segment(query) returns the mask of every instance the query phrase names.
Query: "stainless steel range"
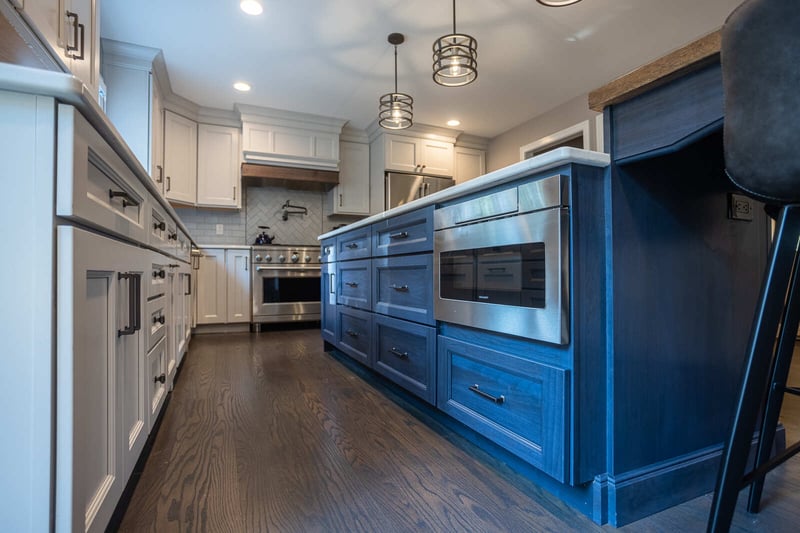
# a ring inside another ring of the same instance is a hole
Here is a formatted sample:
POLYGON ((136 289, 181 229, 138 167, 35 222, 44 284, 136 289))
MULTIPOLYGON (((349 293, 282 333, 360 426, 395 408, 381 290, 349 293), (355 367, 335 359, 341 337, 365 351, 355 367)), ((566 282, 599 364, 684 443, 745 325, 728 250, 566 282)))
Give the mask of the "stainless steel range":
POLYGON ((252 291, 253 299, 252 320, 254 324, 302 321, 314 321, 320 319, 320 269, 321 259, 319 246, 295 245, 252 246, 252 291))

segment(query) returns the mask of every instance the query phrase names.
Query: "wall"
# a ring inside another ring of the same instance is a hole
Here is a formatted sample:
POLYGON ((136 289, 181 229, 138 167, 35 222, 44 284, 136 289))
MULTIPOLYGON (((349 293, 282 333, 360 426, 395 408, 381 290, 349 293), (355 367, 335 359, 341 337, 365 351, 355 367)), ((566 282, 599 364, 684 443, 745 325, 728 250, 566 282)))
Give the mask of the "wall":
POLYGON ((244 189, 243 208, 239 210, 188 208, 175 209, 178 215, 186 226, 195 242, 201 245, 251 245, 260 232, 259 225, 265 225, 271 227, 267 232, 270 236, 275 235, 275 244, 293 244, 318 245, 317 236, 331 230, 333 226, 351 221, 352 219, 331 216, 331 204, 326 193, 315 191, 299 190, 270 186, 249 186, 244 189), (286 221, 282 220, 283 206, 288 200, 293 205, 306 207, 309 212, 305 215, 289 215, 286 221), (216 235, 216 224, 223 224, 223 235, 216 235))
POLYGON ((509 130, 499 135, 491 140, 488 146, 486 168, 487 172, 501 168, 520 161, 519 151, 520 147, 586 120, 590 121, 590 148, 597 150, 597 136, 595 118, 598 114, 588 108, 588 94, 584 94, 509 130))

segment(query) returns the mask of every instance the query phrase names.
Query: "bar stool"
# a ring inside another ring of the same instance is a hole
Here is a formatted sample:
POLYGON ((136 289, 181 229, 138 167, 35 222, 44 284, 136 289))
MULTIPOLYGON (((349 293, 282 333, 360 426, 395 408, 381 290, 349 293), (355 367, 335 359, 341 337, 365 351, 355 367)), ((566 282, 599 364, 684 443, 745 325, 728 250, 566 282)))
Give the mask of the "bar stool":
POLYGON ((786 384, 800 318, 800 282, 798 278, 798 238, 800 234, 800 74, 800 40, 796 35, 800 22, 797 0, 747 0, 731 13, 722 29, 721 61, 725 98, 724 147, 726 170, 730 179, 748 194, 765 202, 777 212, 777 225, 749 341, 741 387, 738 395, 732 427, 723 452, 707 528, 709 532, 728 531, 740 489, 751 484, 747 511, 758 512, 765 474, 800 450, 800 443, 791 446, 776 456, 770 457, 784 393, 800 393, 799 389, 787 388, 786 384), (760 416, 761 422, 754 467, 745 475, 755 428, 760 416))

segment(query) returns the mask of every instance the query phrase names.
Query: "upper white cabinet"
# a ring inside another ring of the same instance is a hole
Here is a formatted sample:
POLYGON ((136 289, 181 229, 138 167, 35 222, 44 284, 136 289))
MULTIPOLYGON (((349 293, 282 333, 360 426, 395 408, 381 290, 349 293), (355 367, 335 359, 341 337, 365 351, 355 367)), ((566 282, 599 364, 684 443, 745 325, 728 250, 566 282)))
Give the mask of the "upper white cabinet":
POLYGON ((345 121, 340 119, 253 106, 237 105, 243 123, 242 140, 243 158, 246 162, 328 170, 335 170, 339 168, 339 136, 345 121))
POLYGON ((100 0, 25 0, 22 4, 24 14, 35 30, 52 49, 59 60, 77 77, 86 85, 91 95, 97 100, 99 85, 100 73, 99 12, 100 0))
POLYGON ((102 72, 106 87, 107 96, 106 113, 142 165, 149 173, 159 191, 163 194, 162 141, 162 132, 161 105, 158 87, 153 70, 153 63, 160 50, 107 39, 102 39, 102 72))
POLYGON ((459 184, 479 176, 485 174, 485 151, 471 148, 456 146, 454 149, 454 177, 456 184, 459 184))
POLYGON ((198 128, 197 202, 197 206, 222 207, 232 207, 237 208, 241 206, 240 168, 240 136, 238 128, 212 125, 200 124, 198 128))
POLYGON ((454 148, 453 143, 434 139, 412 137, 390 134, 383 134, 384 166, 385 170, 424 174, 429 175, 453 177, 453 164, 454 148))
POLYGON ((196 186, 197 178, 197 136, 198 128, 197 123, 166 109, 164 115, 164 192, 166 199, 182 204, 195 205, 197 198, 196 186))
POLYGON ((332 210, 334 214, 344 214, 365 215, 370 213, 369 178, 369 144, 342 141, 340 145, 340 155, 339 184, 328 193, 333 205, 332 210))

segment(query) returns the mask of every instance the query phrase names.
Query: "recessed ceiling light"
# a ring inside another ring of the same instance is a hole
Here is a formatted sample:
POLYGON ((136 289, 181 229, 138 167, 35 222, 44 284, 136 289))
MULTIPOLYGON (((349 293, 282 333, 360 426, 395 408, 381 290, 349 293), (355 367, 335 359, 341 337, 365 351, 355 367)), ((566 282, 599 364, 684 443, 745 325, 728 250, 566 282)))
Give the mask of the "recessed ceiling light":
POLYGON ((446 124, 452 127, 458 126, 462 123, 459 120, 455 119, 450 119, 452 120, 448 120, 446 124))
POLYGON ((537 0, 540 4, 551 7, 559 7, 571 5, 579 2, 581 0, 537 0))
POLYGON ((263 12, 263 8, 261 4, 258 0, 242 0, 240 3, 240 8, 246 13, 250 15, 259 15, 263 12))
POLYGON ((241 92, 246 92, 251 90, 251 86, 248 83, 244 82, 237 82, 233 84, 233 87, 237 90, 241 92))

